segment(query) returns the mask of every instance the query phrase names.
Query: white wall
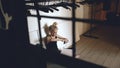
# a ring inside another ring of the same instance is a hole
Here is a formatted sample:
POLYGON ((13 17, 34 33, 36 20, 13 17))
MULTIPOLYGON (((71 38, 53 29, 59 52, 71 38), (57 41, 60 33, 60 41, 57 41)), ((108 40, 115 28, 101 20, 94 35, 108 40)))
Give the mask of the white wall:
MULTIPOLYGON (((76 18, 79 18, 84 19, 82 18, 86 19, 90 19, 91 15, 89 14, 91 13, 90 6, 86 5, 80 5, 80 7, 76 9, 76 18)), ((89 30, 90 26, 88 23, 82 22, 76 22, 76 41, 79 41, 80 39, 80 35, 81 35, 87 31, 89 30)))
POLYGON ((29 34, 30 43, 35 45, 40 42, 37 41, 39 40, 39 36, 38 27, 37 18, 35 17, 27 17, 28 24, 28 28, 29 34))

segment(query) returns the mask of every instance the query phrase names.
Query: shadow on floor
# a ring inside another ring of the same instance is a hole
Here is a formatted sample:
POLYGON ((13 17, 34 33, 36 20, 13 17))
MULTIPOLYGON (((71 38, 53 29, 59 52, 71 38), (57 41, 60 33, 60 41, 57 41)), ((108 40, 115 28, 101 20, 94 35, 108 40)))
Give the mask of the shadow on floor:
POLYGON ((54 68, 54 66, 58 68, 81 68, 79 67, 86 68, 107 68, 105 67, 91 63, 86 61, 80 60, 67 56, 63 55, 60 55, 49 59, 48 60, 48 67, 47 68, 54 68), (53 66, 52 67, 52 65, 53 65, 53 66), (49 67, 49 66, 50 66, 51 67, 49 67))

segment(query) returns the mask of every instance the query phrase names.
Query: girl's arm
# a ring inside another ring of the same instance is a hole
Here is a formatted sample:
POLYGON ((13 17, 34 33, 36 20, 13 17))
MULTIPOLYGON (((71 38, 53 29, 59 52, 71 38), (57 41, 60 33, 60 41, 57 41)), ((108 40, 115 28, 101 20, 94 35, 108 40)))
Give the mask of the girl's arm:
POLYGON ((68 42, 68 39, 63 37, 59 35, 57 35, 58 38, 63 39, 63 42, 66 43, 68 42))
POLYGON ((59 38, 63 39, 65 38, 59 35, 56 36, 59 38))
POLYGON ((64 42, 64 40, 60 38, 57 38, 47 37, 47 43, 53 41, 60 41, 64 42))

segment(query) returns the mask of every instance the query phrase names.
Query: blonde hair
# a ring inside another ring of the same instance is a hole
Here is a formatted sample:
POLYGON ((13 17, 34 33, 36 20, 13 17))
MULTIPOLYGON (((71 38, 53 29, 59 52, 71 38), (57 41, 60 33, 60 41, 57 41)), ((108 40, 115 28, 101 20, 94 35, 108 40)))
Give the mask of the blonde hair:
POLYGON ((50 32, 56 30, 54 29, 58 29, 57 24, 57 22, 54 22, 53 24, 49 26, 46 24, 44 26, 44 30, 47 36, 50 35, 50 32))
POLYGON ((57 24, 57 22, 55 22, 49 27, 49 31, 55 31, 53 30, 58 29, 57 24))
POLYGON ((48 34, 49 36, 49 27, 46 23, 44 26, 44 30, 47 36, 48 34))

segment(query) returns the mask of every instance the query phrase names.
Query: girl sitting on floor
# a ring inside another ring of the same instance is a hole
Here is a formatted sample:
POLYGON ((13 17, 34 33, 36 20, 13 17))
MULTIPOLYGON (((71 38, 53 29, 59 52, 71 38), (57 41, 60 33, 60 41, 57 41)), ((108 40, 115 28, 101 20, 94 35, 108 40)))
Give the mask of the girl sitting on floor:
POLYGON ((65 38, 57 34, 58 31, 57 23, 55 22, 51 25, 49 27, 47 25, 45 25, 46 28, 45 28, 45 31, 47 35, 45 39, 45 45, 46 45, 47 54, 48 56, 55 56, 61 53, 60 52, 59 49, 57 48, 57 41, 61 41, 65 43, 68 43, 68 39, 67 38, 65 38), (48 28, 47 28, 48 27, 48 28))

